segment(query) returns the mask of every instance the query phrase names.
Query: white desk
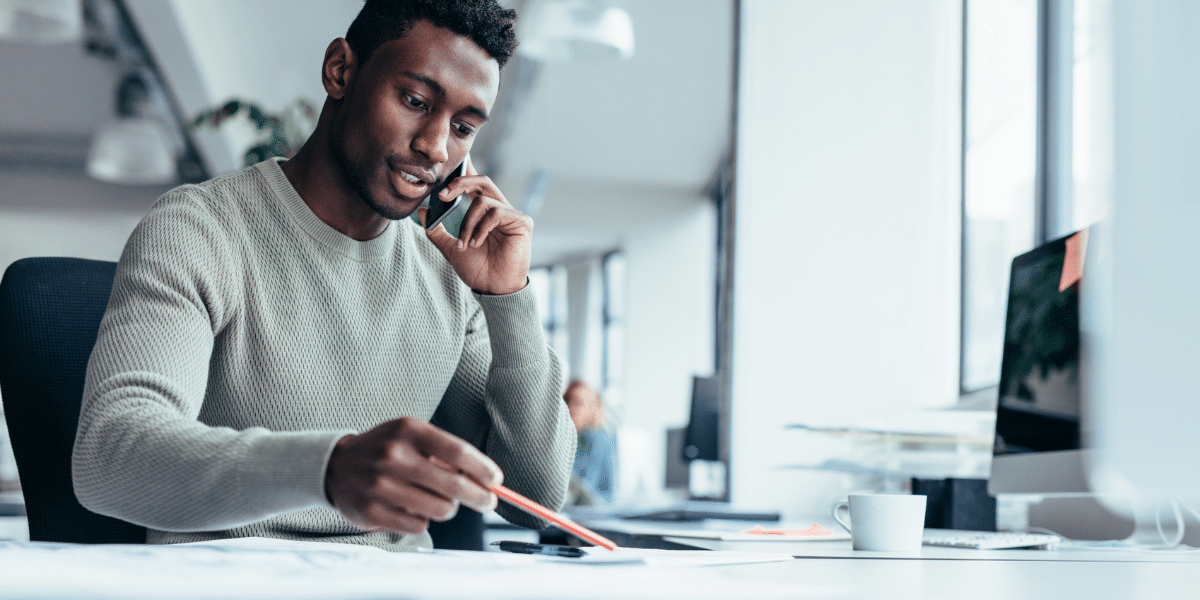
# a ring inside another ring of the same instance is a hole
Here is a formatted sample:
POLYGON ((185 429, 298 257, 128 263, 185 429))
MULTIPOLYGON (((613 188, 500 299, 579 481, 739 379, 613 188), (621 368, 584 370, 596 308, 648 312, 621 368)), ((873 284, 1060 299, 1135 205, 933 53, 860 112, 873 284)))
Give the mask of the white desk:
POLYGON ((31 543, 0 543, 0 598, 288 598, 399 598, 422 599, 465 598, 522 599, 595 598, 700 599, 853 598, 1027 600, 1074 598, 1103 599, 1166 599, 1195 597, 1200 591, 1200 564, 1179 562, 1131 562, 1007 560, 947 560, 932 558, 801 558, 772 563, 698 567, 597 566, 538 562, 534 557, 496 553, 419 553, 391 554, 374 549, 332 544, 270 541, 263 545, 96 546, 31 543))

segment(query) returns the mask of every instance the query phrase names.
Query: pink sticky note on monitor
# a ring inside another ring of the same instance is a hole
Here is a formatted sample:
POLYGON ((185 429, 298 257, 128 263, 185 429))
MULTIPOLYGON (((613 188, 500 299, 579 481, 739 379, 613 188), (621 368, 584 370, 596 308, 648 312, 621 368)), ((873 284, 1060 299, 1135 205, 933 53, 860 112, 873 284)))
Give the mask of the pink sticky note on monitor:
POLYGON ((1066 253, 1059 285, 1059 292, 1064 291, 1081 279, 1083 272, 1083 267, 1086 254, 1088 235, 1089 230, 1085 229, 1067 238, 1066 243, 1066 253))

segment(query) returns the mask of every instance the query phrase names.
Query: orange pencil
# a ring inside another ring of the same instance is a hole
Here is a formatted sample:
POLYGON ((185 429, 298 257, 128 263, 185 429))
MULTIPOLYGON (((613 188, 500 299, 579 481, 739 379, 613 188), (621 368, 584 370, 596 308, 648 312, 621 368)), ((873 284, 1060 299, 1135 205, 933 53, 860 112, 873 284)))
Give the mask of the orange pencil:
POLYGON ((491 488, 497 496, 520 509, 549 521, 560 527, 565 531, 595 545, 605 548, 611 551, 617 548, 616 544, 594 532, 503 486, 499 485, 491 488))

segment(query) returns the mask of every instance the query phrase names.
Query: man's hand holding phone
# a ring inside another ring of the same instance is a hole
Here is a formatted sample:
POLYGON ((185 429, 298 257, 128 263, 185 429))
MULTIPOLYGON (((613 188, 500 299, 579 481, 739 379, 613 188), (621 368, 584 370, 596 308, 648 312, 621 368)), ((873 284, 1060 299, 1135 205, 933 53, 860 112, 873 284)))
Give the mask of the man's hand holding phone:
POLYGON ((458 238, 451 236, 443 227, 429 221, 429 208, 421 208, 419 214, 423 223, 431 223, 434 227, 426 229, 427 236, 443 254, 459 276, 469 287, 478 292, 497 295, 513 293, 525 287, 531 259, 533 219, 513 208, 489 177, 477 173, 468 160, 464 161, 466 174, 449 182, 429 203, 452 201, 464 193, 471 199, 462 223, 458 238))

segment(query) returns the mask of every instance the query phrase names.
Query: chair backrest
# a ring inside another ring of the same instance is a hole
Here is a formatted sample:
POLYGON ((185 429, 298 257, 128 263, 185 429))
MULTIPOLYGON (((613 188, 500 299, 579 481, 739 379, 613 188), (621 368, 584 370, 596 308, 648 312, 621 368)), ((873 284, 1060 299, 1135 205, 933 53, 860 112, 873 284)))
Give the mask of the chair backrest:
MULTIPOLYGON (((71 258, 27 258, 11 263, 0 281, 0 389, 26 505, 31 540, 83 543, 145 543, 145 528, 86 510, 76 499, 71 478, 71 459, 88 362, 111 291, 117 263, 71 258)), ((482 515, 464 507, 452 521, 431 524, 430 533, 437 548, 483 550, 483 528, 482 515)))
POLYGON ((85 543, 145 543, 145 528, 89 511, 76 501, 71 476, 71 457, 77 427, 87 364, 107 305, 117 263, 71 258, 27 258, 11 263, 0 282, 0 390, 26 506, 31 540, 85 543))

